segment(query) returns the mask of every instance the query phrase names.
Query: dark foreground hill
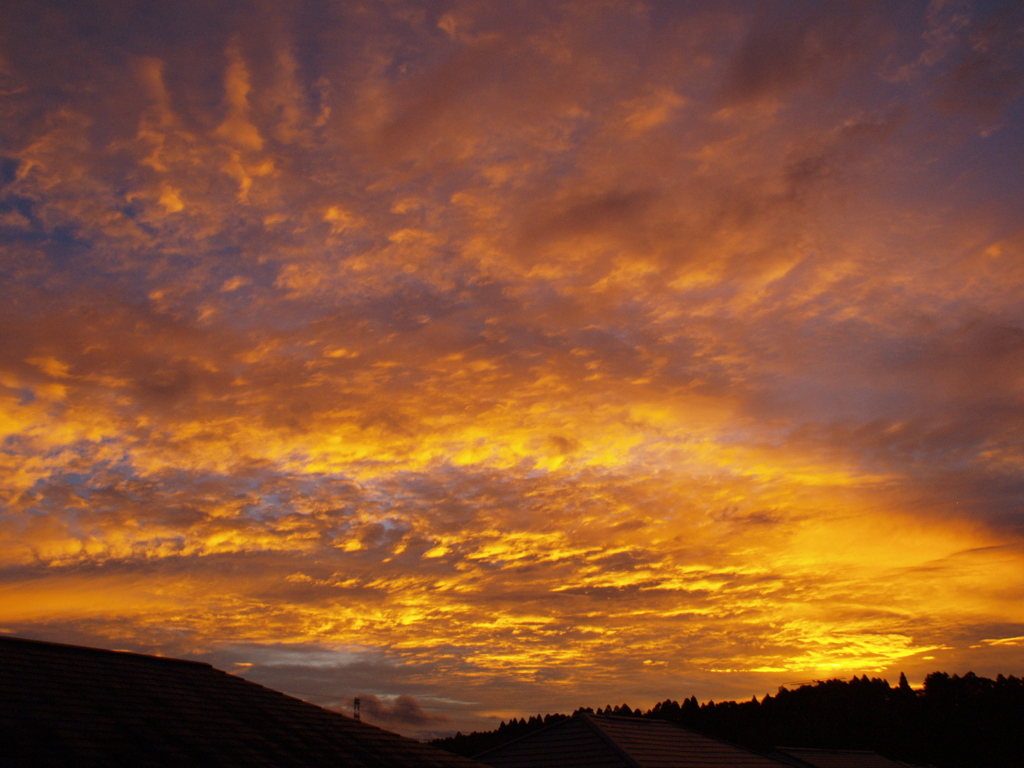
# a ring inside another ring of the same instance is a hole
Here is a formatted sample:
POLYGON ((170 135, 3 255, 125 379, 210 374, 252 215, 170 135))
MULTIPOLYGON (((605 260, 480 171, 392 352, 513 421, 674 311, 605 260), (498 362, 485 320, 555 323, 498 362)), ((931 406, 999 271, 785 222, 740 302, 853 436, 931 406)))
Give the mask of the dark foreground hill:
MULTIPOLYGON (((922 690, 913 691, 902 674, 898 685, 893 687, 885 680, 864 676, 847 681, 835 680, 820 681, 791 690, 784 687, 760 700, 698 703, 694 697, 679 702, 667 699, 644 713, 624 705, 597 710, 603 713, 662 719, 748 747, 761 750, 779 746, 868 750, 911 763, 930 764, 940 768, 1019 768, 1024 765, 1024 681, 1013 676, 990 679, 968 673, 962 676, 936 672, 927 677, 922 690)), ((503 722, 498 729, 435 740, 433 745, 468 757, 568 717, 560 713, 503 722)))

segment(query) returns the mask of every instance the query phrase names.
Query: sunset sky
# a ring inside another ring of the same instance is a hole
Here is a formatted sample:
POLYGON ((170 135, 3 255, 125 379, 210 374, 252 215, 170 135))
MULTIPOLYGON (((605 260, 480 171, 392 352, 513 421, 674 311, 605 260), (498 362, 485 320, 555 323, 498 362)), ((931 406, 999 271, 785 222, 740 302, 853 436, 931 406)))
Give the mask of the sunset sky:
POLYGON ((664 698, 749 699, 788 683, 863 673, 919 683, 929 671, 1024 674, 1024 5, 1018 2, 695 2, 639 0, 540 2, 7 0, 0 24, 0 632, 29 637, 194 658, 343 712, 359 694, 372 721, 417 736, 493 727, 503 718, 625 702, 643 709, 664 698))

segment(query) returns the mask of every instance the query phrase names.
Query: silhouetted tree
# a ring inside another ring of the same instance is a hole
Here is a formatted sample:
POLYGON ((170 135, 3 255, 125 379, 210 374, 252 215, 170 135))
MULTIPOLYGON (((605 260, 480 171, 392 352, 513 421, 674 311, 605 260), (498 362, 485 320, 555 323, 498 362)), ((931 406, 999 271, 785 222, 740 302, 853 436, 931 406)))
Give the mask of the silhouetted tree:
MULTIPOLYGON (((679 703, 668 698, 644 713, 624 705, 599 709, 598 713, 662 719, 754 749, 767 750, 780 746, 870 750, 896 759, 943 768, 1019 768, 1024 765, 1024 680, 998 675, 994 681, 969 672, 962 677, 936 672, 927 676, 922 691, 914 691, 902 673, 895 689, 885 680, 862 675, 848 680, 823 680, 791 690, 781 686, 776 694, 740 703, 732 701, 699 703, 693 695, 679 703)), ((432 742, 438 746, 468 757, 568 717, 560 714, 502 723, 496 731, 457 736, 432 742)))

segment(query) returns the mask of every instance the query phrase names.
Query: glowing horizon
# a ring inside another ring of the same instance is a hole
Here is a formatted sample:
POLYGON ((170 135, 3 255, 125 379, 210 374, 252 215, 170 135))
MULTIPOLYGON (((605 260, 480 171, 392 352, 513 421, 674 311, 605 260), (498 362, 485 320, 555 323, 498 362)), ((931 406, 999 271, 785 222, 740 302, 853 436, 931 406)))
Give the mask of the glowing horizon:
POLYGON ((899 15, 879 4, 377 2, 256 4, 175 2, 170 4, 12 3, 0 14, 2 323, 0 354, 0 632, 199 658, 325 705, 346 705, 352 696, 413 697, 414 715, 389 725, 419 735, 491 727, 501 718, 626 702, 644 708, 666 698, 750 698, 791 680, 869 673, 919 682, 929 671, 1022 674, 1024 651, 1024 200, 1019 192, 1024 131, 1024 15, 1016 3, 910 2, 899 15))

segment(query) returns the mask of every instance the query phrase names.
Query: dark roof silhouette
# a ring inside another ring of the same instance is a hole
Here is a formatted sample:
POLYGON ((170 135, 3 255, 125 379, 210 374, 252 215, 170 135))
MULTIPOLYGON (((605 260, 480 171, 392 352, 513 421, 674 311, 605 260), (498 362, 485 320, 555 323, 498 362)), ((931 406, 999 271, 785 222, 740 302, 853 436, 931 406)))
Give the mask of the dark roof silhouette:
POLYGON ((580 713, 572 717, 475 756, 477 760, 495 768, 775 768, 791 765, 686 729, 666 721, 651 719, 580 713))
POLYGON ((325 766, 411 768, 481 768, 477 763, 300 700, 224 672, 204 663, 0 636, 0 760, 6 765, 45 766, 225 766, 304 767, 325 766))
POLYGON ((798 759, 814 768, 907 768, 907 764, 889 759, 870 751, 846 750, 834 750, 783 747, 778 750, 785 754, 798 759))

